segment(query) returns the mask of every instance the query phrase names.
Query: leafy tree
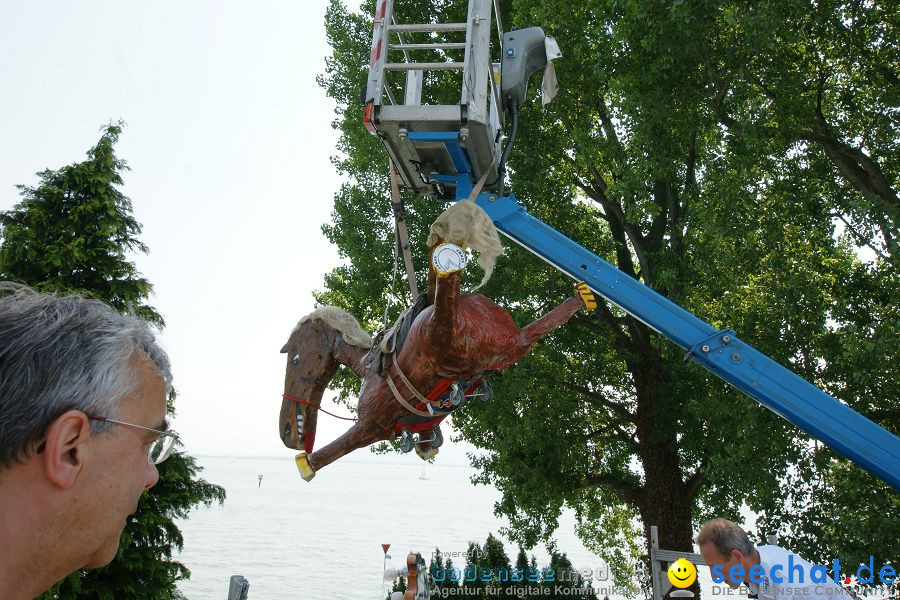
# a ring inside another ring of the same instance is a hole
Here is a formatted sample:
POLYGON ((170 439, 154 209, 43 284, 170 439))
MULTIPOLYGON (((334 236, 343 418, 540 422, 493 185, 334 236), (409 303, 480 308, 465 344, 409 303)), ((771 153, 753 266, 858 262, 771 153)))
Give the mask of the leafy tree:
MULTIPOLYGON (((511 187, 529 212, 718 328, 733 328, 749 343, 884 426, 897 430, 898 394, 895 366, 900 355, 897 327, 897 8, 881 3, 850 3, 594 0, 521 0, 500 3, 506 29, 538 24, 560 40, 564 56, 555 62, 562 89, 553 104, 542 110, 535 100, 521 107, 519 137, 511 153, 511 187), (860 248, 875 256, 861 261, 860 248)), ((658 526, 661 547, 689 551, 698 521, 715 515, 739 520, 742 503, 761 515, 759 537, 772 528, 814 560, 846 553, 897 560, 898 494, 705 371, 683 361, 684 352, 614 306, 603 302, 592 315, 578 315, 495 381, 495 401, 468 406, 453 417, 462 437, 487 452, 474 459, 479 481, 503 492, 495 511, 510 520, 509 536, 529 547, 551 535, 564 505, 575 509, 583 541, 610 561, 618 578, 638 571, 651 524, 658 526), (854 521, 850 516, 870 508, 885 519, 854 521)), ((394 315, 406 298, 388 283, 393 251, 385 152, 360 124, 359 90, 366 84, 373 2, 354 12, 333 0, 325 17, 332 53, 320 83, 338 105, 334 126, 342 133, 334 165, 347 180, 335 197, 333 222, 322 228, 347 262, 327 276, 318 300, 342 306, 376 329, 387 304, 394 315)), ((533 319, 570 294, 569 281, 512 244, 482 292, 509 308, 520 325, 533 319)), ((427 227, 446 204, 437 198, 407 198, 407 215, 419 276, 424 277, 427 227)), ((394 10, 401 22, 463 21, 465 1, 420 2, 397 0, 394 10)), ((460 82, 443 72, 427 74, 423 102, 457 102, 460 82)), ((356 381, 338 380, 344 398, 356 393, 356 381)))
MULTIPOLYGON (((22 199, 13 209, 0 214, 0 278, 25 283, 38 290, 76 293, 105 301, 120 312, 131 312, 162 328, 164 321, 157 311, 146 303, 153 287, 126 258, 127 251, 147 252, 147 248, 136 238, 142 229, 131 213, 131 202, 119 189, 127 165, 113 153, 123 124, 107 125, 98 143, 88 151, 86 161, 38 173, 41 182, 35 187, 19 186, 22 199)), ((55 585, 43 598, 78 598, 121 599, 170 598, 177 594, 176 581, 190 577, 189 569, 172 558, 173 551, 182 549, 183 539, 174 519, 183 518, 197 505, 224 501, 225 489, 196 477, 201 470, 194 458, 184 453, 175 453, 159 467, 159 483, 141 496, 136 513, 125 526, 117 555, 108 566, 95 570, 77 572, 55 585)), ((169 399, 169 412, 173 412, 174 392, 169 399)))
POLYGON ((480 563, 480 558, 483 552, 481 546, 474 541, 470 541, 468 546, 466 558, 466 563, 463 569, 460 584, 465 591, 464 597, 474 600, 485 600, 488 596, 486 589, 490 582, 481 583, 481 578, 484 568, 480 563))
POLYGON ((710 101, 716 120, 736 136, 752 140, 774 138, 803 152, 811 162, 821 163, 824 181, 832 182, 833 218, 841 219, 858 242, 897 264, 900 200, 897 193, 897 174, 900 167, 897 140, 898 93, 900 86, 897 69, 899 54, 895 29, 900 12, 890 3, 830 1, 812 6, 803 2, 781 3, 770 2, 752 6, 726 6, 716 24, 721 35, 703 41, 701 47, 702 64, 715 92, 710 101))

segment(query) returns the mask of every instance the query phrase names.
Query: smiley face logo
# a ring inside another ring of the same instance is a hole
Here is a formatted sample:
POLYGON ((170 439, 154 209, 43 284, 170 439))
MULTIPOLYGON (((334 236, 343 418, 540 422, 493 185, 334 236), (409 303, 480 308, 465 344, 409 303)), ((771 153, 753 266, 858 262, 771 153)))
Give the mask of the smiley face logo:
POLYGON ((696 569, 694 565, 685 559, 682 558, 671 564, 668 570, 668 577, 673 586, 679 588, 686 588, 693 584, 696 578, 696 569))

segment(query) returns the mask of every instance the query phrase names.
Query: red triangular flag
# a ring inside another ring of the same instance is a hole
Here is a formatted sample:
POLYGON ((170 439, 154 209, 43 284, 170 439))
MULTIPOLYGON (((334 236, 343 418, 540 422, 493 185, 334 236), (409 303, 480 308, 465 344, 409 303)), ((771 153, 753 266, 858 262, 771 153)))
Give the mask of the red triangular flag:
POLYGON ((391 544, 381 544, 382 547, 385 555, 386 555, 391 544))

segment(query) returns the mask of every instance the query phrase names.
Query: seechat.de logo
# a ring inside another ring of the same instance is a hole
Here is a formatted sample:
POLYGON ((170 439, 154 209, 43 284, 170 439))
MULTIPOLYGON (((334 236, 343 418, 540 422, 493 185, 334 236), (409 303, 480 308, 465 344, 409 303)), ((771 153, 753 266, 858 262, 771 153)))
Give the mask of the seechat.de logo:
POLYGON ((678 589, 672 591, 669 595, 673 598, 694 598, 694 593, 686 589, 694 583, 696 579, 697 573, 695 566, 688 560, 681 558, 671 564, 668 570, 668 577, 671 584, 678 589))

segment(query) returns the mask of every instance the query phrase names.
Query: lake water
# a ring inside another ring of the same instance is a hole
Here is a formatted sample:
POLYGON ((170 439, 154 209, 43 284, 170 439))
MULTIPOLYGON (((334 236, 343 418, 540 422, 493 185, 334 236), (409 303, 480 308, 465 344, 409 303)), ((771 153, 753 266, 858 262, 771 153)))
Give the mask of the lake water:
MULTIPOLYGON (((436 546, 443 552, 466 552, 470 540, 482 544, 490 531, 497 537, 502 523, 493 514, 493 503, 501 497, 498 491, 488 486, 475 486, 468 481, 476 471, 469 467, 437 464, 425 466, 427 479, 420 479, 423 463, 413 456, 363 456, 364 462, 348 457, 329 466, 308 483, 299 478, 291 453, 281 458, 197 457, 204 471, 201 477, 225 487, 228 496, 224 505, 198 508, 179 524, 186 542, 179 558, 192 572, 191 579, 178 585, 190 600, 225 599, 231 574, 244 576, 250 583, 249 599, 377 600, 385 597, 389 585, 382 581, 384 558, 381 543, 391 543, 389 566, 400 567, 409 551, 419 551, 428 559, 436 546)), ((602 561, 586 549, 574 534, 574 516, 565 513, 556 540, 576 568, 598 568, 602 561)), ((537 547, 533 553, 542 567, 549 562, 546 550, 537 547)), ((518 549, 504 540, 512 562, 518 549)), ((465 558, 453 560, 461 568, 465 558)))

